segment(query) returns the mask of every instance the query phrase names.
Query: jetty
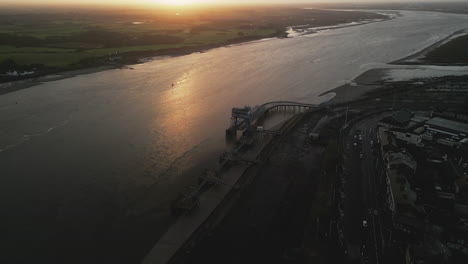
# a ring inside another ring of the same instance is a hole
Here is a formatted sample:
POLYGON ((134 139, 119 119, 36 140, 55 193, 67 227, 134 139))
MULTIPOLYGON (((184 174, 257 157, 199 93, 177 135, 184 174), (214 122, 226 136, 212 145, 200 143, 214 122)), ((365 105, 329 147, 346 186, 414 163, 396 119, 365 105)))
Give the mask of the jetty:
POLYGON ((171 205, 171 212, 178 216, 177 220, 160 239, 143 260, 142 264, 169 264, 181 249, 188 248, 219 222, 227 211, 226 201, 232 191, 240 188, 239 180, 248 168, 255 163, 264 149, 273 139, 282 134, 295 123, 297 119, 291 118, 277 130, 266 130, 258 126, 259 122, 271 111, 289 111, 298 113, 323 107, 317 105, 285 101, 276 101, 253 107, 232 108, 231 125, 226 131, 226 137, 236 140, 237 132, 241 130, 242 134, 233 151, 223 153, 220 157, 218 169, 214 171, 206 171, 199 179, 199 185, 191 187, 189 192, 179 195, 178 199, 171 205), (262 140, 253 144, 258 134, 263 135, 262 140))

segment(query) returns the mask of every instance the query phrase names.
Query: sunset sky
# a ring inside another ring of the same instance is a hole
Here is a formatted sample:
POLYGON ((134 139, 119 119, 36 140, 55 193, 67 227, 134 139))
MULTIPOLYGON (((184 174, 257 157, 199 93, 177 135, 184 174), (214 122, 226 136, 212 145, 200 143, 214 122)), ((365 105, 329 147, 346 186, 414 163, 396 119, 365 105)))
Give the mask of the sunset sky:
MULTIPOLYGON (((94 0, 1 0, 0 2, 4 4, 56 4, 114 4, 156 4, 175 5, 198 4, 225 4, 234 3, 238 4, 243 3, 247 4, 258 3, 291 3, 289 4, 298 3, 303 3, 308 2, 312 3, 317 2, 375 2, 409 2, 406 0, 339 0, 102 0, 98 1, 94 0)), ((437 0, 415 0, 412 2, 437 2, 437 0)), ((466 3, 468 0, 464 0, 466 3)))

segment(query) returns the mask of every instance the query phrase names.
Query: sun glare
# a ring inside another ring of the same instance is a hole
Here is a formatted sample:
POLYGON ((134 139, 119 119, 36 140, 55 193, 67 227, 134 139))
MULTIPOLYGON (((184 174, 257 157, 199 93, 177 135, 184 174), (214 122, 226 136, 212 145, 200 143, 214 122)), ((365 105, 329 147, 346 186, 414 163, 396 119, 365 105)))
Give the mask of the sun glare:
POLYGON ((169 5, 174 6, 188 5, 205 3, 209 1, 207 0, 150 0, 150 2, 157 4, 169 5))

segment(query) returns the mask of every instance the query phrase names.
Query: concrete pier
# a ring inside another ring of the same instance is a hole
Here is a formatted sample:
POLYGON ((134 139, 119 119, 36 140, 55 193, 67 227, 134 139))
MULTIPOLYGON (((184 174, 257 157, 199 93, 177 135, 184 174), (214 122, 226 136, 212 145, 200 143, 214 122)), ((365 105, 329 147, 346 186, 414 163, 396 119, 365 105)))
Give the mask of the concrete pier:
POLYGON ((223 175, 223 184, 220 184, 204 193, 200 198, 200 207, 197 209, 187 214, 180 217, 175 224, 171 226, 167 232, 163 236, 144 259, 142 263, 145 264, 163 264, 168 263, 177 252, 201 225, 207 220, 210 215, 230 191, 240 177, 249 166, 248 164, 241 164, 232 168, 223 175))
MULTIPOLYGON (((256 138, 256 143, 251 146, 249 150, 245 153, 238 155, 238 162, 231 163, 228 169, 219 174, 221 183, 210 188, 199 197, 200 204, 199 207, 180 216, 177 220, 166 232, 143 260, 142 264, 168 264, 178 251, 186 245, 187 241, 191 241, 195 233, 208 219, 230 192, 245 172, 275 136, 280 135, 294 123, 296 119, 292 118, 281 127, 279 131, 263 131, 262 136, 256 138)), ((237 122, 238 114, 235 118, 232 126, 226 130, 226 138, 231 138, 236 139, 238 128, 242 128, 243 135, 250 135, 254 132, 246 128, 253 124, 267 112, 271 110, 305 110, 322 107, 312 105, 290 102, 271 102, 258 107, 254 107, 255 112, 245 116, 245 118, 253 118, 246 121, 237 122)), ((251 136, 247 139, 253 139, 251 136)), ((235 109, 237 113, 239 109, 235 109)))
POLYGON ((288 111, 292 112, 299 113, 303 112, 307 110, 325 108, 322 106, 316 105, 296 102, 286 101, 274 101, 258 106, 252 108, 248 106, 241 108, 232 108, 231 121, 231 125, 226 131, 226 138, 232 138, 233 134, 237 131, 243 131, 244 134, 250 134, 250 132, 255 130, 256 125, 268 112, 275 111, 287 112, 288 111))

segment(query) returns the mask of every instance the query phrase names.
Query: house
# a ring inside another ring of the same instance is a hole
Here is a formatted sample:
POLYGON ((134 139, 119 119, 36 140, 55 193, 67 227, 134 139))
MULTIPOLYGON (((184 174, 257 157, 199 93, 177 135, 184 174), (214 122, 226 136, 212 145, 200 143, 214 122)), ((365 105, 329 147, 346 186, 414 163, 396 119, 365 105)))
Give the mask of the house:
POLYGON ((381 125, 388 127, 404 127, 408 125, 411 120, 412 116, 413 118, 413 114, 410 110, 403 109, 392 113, 391 115, 387 116, 381 120, 380 121, 381 125))

